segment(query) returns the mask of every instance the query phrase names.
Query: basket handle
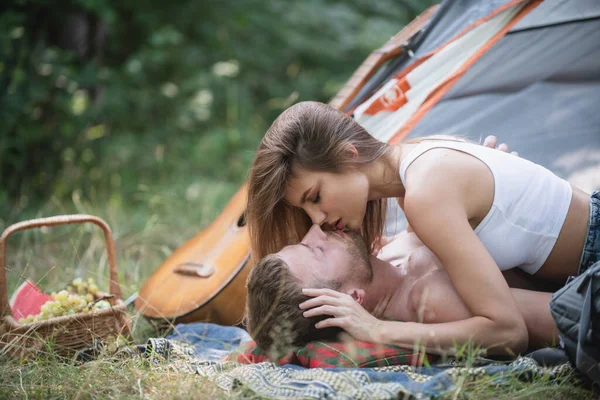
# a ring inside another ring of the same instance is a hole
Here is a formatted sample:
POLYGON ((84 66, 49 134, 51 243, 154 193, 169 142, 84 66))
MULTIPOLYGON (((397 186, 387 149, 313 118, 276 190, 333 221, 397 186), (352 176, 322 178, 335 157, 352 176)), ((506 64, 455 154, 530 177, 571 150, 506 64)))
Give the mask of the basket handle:
POLYGON ((115 295, 117 299, 122 299, 122 292, 119 284, 114 241, 110 228, 106 222, 100 218, 91 215, 79 214, 73 215, 64 215, 28 220, 11 225, 5 229, 0 238, 0 320, 7 316, 12 316, 12 311, 10 307, 8 299, 5 265, 6 267, 6 245, 8 237, 15 232, 27 229, 50 226, 91 222, 103 229, 108 256, 110 282, 109 287, 111 294, 115 295))

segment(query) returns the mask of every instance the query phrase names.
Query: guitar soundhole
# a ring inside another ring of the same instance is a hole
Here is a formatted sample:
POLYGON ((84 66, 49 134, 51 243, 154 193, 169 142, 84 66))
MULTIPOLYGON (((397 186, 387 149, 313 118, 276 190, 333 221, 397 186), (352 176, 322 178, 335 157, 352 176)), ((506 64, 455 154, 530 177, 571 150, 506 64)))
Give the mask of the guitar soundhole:
POLYGON ((244 212, 239 218, 237 222, 237 226, 240 227, 240 228, 245 226, 246 224, 246 213, 244 212))

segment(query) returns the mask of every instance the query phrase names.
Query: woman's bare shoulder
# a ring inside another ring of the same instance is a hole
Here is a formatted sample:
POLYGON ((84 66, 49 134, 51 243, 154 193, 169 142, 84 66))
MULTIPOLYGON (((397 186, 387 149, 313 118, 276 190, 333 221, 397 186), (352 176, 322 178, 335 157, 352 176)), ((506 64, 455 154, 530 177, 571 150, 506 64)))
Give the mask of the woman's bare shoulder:
POLYGON ((493 176, 487 167, 480 161, 472 156, 452 149, 440 148, 434 148, 415 160, 406 173, 405 185, 404 210, 407 214, 429 210, 433 207, 450 208, 462 208, 466 210, 468 215, 479 213, 479 209, 485 209, 489 202, 488 191, 493 198, 494 181, 493 176))
POLYGON ((406 170, 405 181, 407 193, 414 192, 418 189, 429 184, 433 183, 437 185, 448 183, 449 178, 456 179, 459 175, 464 173, 465 155, 452 149, 444 148, 434 148, 427 151, 414 160, 406 170))

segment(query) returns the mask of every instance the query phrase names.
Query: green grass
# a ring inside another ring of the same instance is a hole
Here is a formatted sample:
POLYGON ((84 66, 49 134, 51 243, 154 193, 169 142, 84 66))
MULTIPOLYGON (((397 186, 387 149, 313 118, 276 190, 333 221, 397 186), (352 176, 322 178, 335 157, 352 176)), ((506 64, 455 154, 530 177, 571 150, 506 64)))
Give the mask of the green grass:
POLYGON ((224 398, 224 393, 212 382, 192 374, 179 373, 166 367, 151 367, 136 360, 119 361, 103 360, 96 362, 90 362, 81 366, 77 366, 49 361, 39 361, 25 365, 11 364, 3 366, 0 378, 0 398, 7 399, 25 398, 34 399, 62 399, 66 398, 83 399, 103 398, 108 399, 131 399, 180 398, 191 399, 224 398))
POLYGON ((593 398, 590 392, 580 387, 573 385, 569 377, 560 378, 556 381, 550 382, 548 378, 540 378, 536 379, 532 382, 525 382, 521 381, 515 376, 511 376, 505 383, 499 384, 496 382, 494 377, 484 377, 471 382, 459 379, 457 385, 456 389, 446 394, 445 398, 472 399, 541 399, 551 400, 566 399, 589 399, 593 398))
MULTIPOLYGON (((91 196, 83 197, 76 192, 68 202, 52 198, 45 203, 9 211, 2 230, 9 224, 28 218, 71 213, 85 213, 99 216, 107 221, 112 228, 116 242, 120 281, 126 297, 137 291, 144 281, 172 251, 211 222, 238 188, 237 184, 206 180, 197 180, 189 185, 175 182, 171 185, 144 186, 137 188, 130 202, 112 202, 108 199, 91 196)), ((246 387, 242 386, 229 393, 222 390, 213 382, 197 375, 172 369, 167 365, 153 365, 142 359, 119 359, 106 354, 95 361, 80 365, 67 360, 60 360, 50 351, 28 361, 5 359, 0 360, 0 399, 24 398, 29 399, 171 399, 194 399, 236 397, 251 398, 255 395, 246 387)), ((26 278, 34 279, 45 291, 58 290, 75 277, 94 277, 103 291, 108 289, 108 268, 104 248, 104 239, 99 229, 91 225, 78 227, 59 227, 18 233, 10 238, 7 250, 9 293, 26 278)), ((499 384, 492 378, 481 378, 473 381, 460 378, 456 390, 446 394, 443 398, 474 399, 488 398, 541 399, 591 398, 590 392, 574 384, 565 377, 551 383, 545 378, 537 378, 527 384, 514 376, 499 384)), ((148 337, 161 335, 143 318, 132 311, 133 343, 143 343, 148 337)), ((464 356, 468 362, 473 357, 468 351, 464 356)))

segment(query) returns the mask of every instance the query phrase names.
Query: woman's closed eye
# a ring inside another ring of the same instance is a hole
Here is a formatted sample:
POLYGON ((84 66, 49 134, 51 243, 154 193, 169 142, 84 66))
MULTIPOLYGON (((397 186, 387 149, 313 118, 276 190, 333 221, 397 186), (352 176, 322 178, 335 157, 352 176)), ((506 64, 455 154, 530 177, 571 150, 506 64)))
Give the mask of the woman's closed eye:
POLYGON ((315 197, 312 201, 315 205, 316 204, 320 201, 320 192, 317 192, 316 196, 315 197))

